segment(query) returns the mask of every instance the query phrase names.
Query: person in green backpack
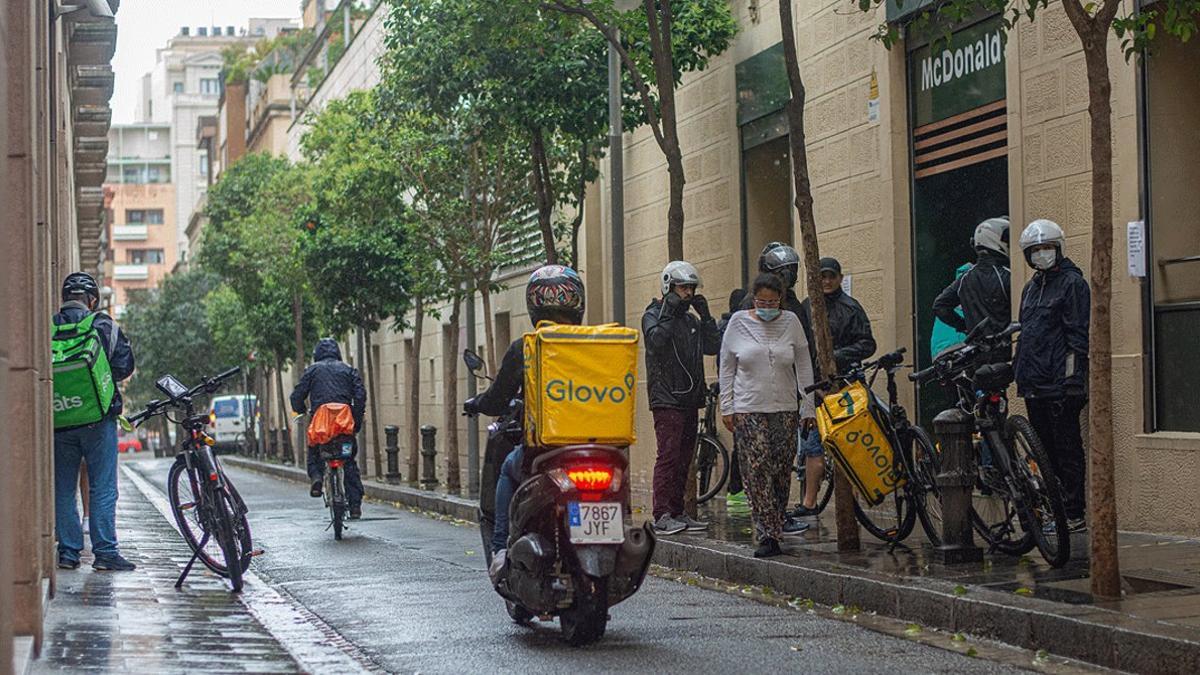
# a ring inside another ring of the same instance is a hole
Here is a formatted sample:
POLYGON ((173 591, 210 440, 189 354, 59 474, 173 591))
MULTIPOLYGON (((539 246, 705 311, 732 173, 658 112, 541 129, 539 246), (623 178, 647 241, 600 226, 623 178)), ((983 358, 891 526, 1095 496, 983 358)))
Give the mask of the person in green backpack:
POLYGON ((86 464, 89 479, 90 535, 94 557, 93 568, 99 570, 126 571, 135 569, 135 565, 120 555, 116 538, 115 511, 117 496, 117 417, 122 411, 122 399, 116 384, 133 374, 135 362, 130 342, 109 316, 96 310, 100 297, 99 286, 90 274, 75 272, 67 276, 62 285, 62 306, 53 319, 52 346, 54 378, 54 401, 55 432, 54 449, 56 534, 58 541, 58 568, 78 569, 83 545, 83 532, 76 506, 76 491, 81 462, 86 464))

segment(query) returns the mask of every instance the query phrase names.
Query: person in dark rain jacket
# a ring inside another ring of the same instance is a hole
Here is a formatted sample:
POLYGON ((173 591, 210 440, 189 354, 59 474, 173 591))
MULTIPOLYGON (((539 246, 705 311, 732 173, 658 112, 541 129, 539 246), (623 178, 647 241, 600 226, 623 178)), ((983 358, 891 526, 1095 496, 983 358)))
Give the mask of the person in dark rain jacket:
POLYGON ((696 445, 699 409, 705 406, 706 385, 703 356, 718 354, 721 344, 719 331, 704 296, 697 293, 701 280, 696 268, 686 261, 671 261, 661 274, 661 298, 652 299, 642 318, 642 332, 645 340, 648 395, 656 431, 657 453, 653 481, 653 513, 656 532, 663 534, 673 534, 686 530, 704 530, 709 524, 691 518, 684 510, 684 496, 688 467, 696 445))
POLYGON ((970 269, 945 288, 934 301, 933 308, 936 318, 961 333, 968 333, 984 320, 988 320, 987 334, 996 333, 1007 326, 1011 319, 1011 276, 1009 266, 1009 222, 1007 218, 990 218, 979 224, 971 241, 977 253, 977 261, 970 269), (963 310, 961 316, 954 310, 959 307, 963 310))
POLYGON ((1090 288, 1081 270, 1063 254, 1064 234, 1057 224, 1048 220, 1036 220, 1027 227, 1021 237, 1020 244, 1028 264, 1037 270, 1023 290, 1019 319, 1021 326, 1014 367, 1018 395, 1024 398, 1031 423, 1047 451, 1064 492, 1064 506, 1072 532, 1085 530, 1085 499, 1086 465, 1079 416, 1087 400, 1090 300, 1090 288))

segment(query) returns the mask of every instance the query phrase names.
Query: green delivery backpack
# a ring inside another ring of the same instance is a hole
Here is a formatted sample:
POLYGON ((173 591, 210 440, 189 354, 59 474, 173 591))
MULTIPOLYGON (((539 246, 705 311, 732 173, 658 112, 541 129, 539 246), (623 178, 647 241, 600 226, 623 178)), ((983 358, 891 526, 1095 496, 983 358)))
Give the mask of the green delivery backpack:
POLYGON ((56 430, 88 425, 102 420, 111 407, 115 392, 115 385, 108 357, 98 330, 92 325, 97 314, 91 314, 78 323, 53 326, 52 348, 54 425, 56 430))

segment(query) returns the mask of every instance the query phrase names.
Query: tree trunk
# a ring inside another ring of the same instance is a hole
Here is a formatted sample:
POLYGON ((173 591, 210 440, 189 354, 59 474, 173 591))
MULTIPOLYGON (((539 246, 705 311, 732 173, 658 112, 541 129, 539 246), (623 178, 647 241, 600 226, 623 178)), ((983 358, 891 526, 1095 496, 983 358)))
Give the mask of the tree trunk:
POLYGON ((579 255, 579 234, 584 218, 584 210, 586 202, 587 181, 584 169, 587 165, 590 152, 588 143, 584 141, 580 146, 578 159, 580 168, 579 179, 576 189, 576 213, 571 225, 571 238, 570 242, 571 258, 571 264, 576 270, 581 272, 582 265, 579 255))
POLYGON ((270 452, 270 445, 269 447, 270 435, 269 430, 271 426, 270 421, 273 414, 273 400, 272 389, 270 379, 270 369, 264 366, 260 369, 261 371, 259 382, 262 391, 264 395, 258 407, 258 411, 262 416, 264 430, 263 447, 264 455, 274 459, 270 452))
POLYGON ((448 491, 457 492, 461 489, 460 473, 458 421, 459 420, 458 389, 458 366, 459 360, 462 298, 455 296, 453 300, 449 329, 449 336, 443 361, 444 389, 444 430, 446 461, 446 483, 448 491))
MULTIPOLYGON (((798 212, 803 253, 805 260, 807 289, 812 311, 812 327, 820 369, 825 378, 836 374, 836 365, 824 296, 821 290, 819 274, 819 252, 811 186, 808 169, 804 128, 804 109, 806 94, 798 63, 791 0, 780 0, 779 7, 785 56, 785 64, 792 94, 787 110, 789 125, 789 138, 796 195, 795 204, 798 212)), ((860 548, 858 527, 853 510, 853 497, 849 483, 840 472, 835 472, 835 501, 838 547, 838 551, 854 551, 860 548)))
MULTIPOLYGON (((298 385, 300 377, 306 366, 306 357, 303 330, 303 308, 302 297, 299 292, 293 292, 292 307, 295 347, 293 375, 293 386, 298 385)), ((296 447, 301 448, 306 447, 305 434, 307 422, 306 418, 300 417, 295 421, 296 447)))
POLYGON ((424 298, 418 298, 415 305, 414 334, 412 340, 412 348, 406 359, 406 367, 409 384, 409 408, 407 418, 409 446, 408 473, 410 480, 415 481, 418 476, 420 453, 420 383, 421 347, 424 322, 424 298))
POLYGON ((379 389, 377 385, 378 373, 378 365, 374 361, 372 345, 372 333, 368 330, 363 330, 365 341, 365 357, 368 374, 368 400, 370 408, 373 454, 373 463, 374 477, 378 479, 383 476, 382 449, 378 409, 378 393, 379 389))
POLYGON ((293 450, 293 445, 288 421, 289 421, 287 397, 284 390, 282 374, 282 360, 277 356, 275 360, 275 378, 279 405, 281 438, 284 447, 281 450, 281 454, 299 465, 298 456, 293 450))
POLYGON ((1064 9, 1080 37, 1084 52, 1089 92, 1090 139, 1092 162, 1092 214, 1091 295, 1089 362, 1089 432, 1090 488, 1088 494, 1091 588, 1093 595, 1105 598, 1120 598, 1121 589, 1118 557, 1113 444, 1113 404, 1111 360, 1111 319, 1113 224, 1111 108, 1112 89, 1107 50, 1108 34, 1119 0, 1108 0, 1093 18, 1074 0, 1064 0, 1064 9))
POLYGON ((492 314, 492 308, 490 294, 490 276, 477 285, 481 296, 485 334, 485 356, 488 368, 488 374, 495 378, 497 372, 496 363, 495 329, 492 314))
POLYGON ((662 147, 668 166, 669 182, 668 237, 668 257, 672 260, 684 260, 683 236, 684 225, 683 192, 686 183, 678 134, 675 95, 675 85, 671 31, 673 19, 669 3, 658 3, 653 0, 644 0, 644 8, 649 25, 651 49, 657 90, 659 95, 659 112, 662 134, 662 147))
POLYGON ((558 264, 556 240, 553 229, 554 194, 544 140, 544 131, 539 128, 531 130, 532 141, 530 151, 532 163, 532 177, 539 224, 546 256, 546 264, 558 264))

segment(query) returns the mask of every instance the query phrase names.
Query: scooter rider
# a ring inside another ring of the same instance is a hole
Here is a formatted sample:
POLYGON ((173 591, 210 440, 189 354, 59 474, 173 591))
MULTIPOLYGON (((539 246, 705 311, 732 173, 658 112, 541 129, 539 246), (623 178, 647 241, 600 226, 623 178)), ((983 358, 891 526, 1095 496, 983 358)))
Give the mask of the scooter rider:
MULTIPOLYGON (((367 394, 360 372, 342 361, 339 347, 334 339, 329 337, 320 339, 314 350, 312 364, 305 370, 290 397, 290 401, 293 411, 301 415, 307 412, 305 403, 306 398, 313 411, 328 403, 341 403, 350 405, 356 433, 362 426, 367 394)), ((346 486, 346 494, 352 520, 361 517, 361 504, 364 492, 356 460, 353 456, 344 463, 346 486)), ((324 464, 316 447, 310 445, 307 449, 307 474, 312 482, 310 493, 311 497, 322 497, 324 464)), ((358 448, 355 442, 354 453, 356 457, 358 448)))
POLYGON ((962 333, 968 333, 985 319, 989 322, 986 334, 997 333, 1011 322, 1011 275, 1009 267, 1009 220, 1005 216, 985 220, 977 226, 971 242, 977 253, 977 261, 972 268, 945 288, 933 302, 933 311, 939 320, 962 333), (961 317, 954 309, 960 305, 963 311, 961 317))
MULTIPOLYGON (((546 265, 533 272, 526 288, 526 303, 531 321, 535 326, 544 321, 555 323, 576 324, 581 323, 585 306, 585 290, 581 277, 570 267, 559 265, 546 265)), ((507 412, 511 401, 522 396, 524 377, 524 355, 523 338, 518 338, 508 348, 492 385, 483 393, 466 401, 463 406, 464 413, 471 415, 481 414, 499 416, 507 412)), ((495 498, 495 519, 492 542, 493 557, 492 570, 493 575, 503 568, 509 528, 509 505, 524 473, 523 445, 517 445, 505 459, 498 474, 495 498)))

